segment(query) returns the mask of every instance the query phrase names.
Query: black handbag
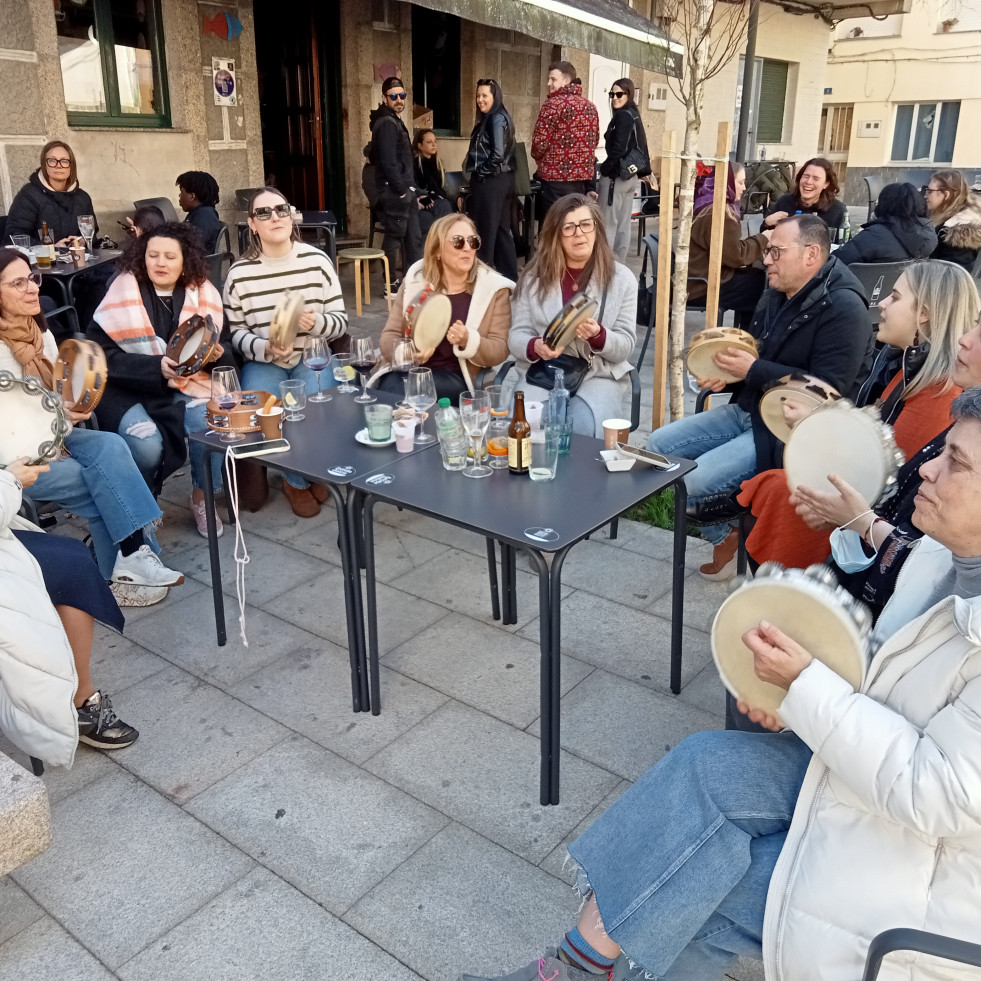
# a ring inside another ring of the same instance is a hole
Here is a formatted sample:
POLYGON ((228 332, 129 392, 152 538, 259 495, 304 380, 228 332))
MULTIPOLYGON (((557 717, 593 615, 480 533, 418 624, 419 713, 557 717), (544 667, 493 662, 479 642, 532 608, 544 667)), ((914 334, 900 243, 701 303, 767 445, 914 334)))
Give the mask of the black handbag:
MULTIPOLYGON (((569 391, 570 397, 574 396, 582 383, 591 366, 592 356, 591 350, 589 359, 564 353, 553 359, 536 361, 531 363, 526 373, 526 380, 531 385, 550 391, 555 387, 555 371, 559 369, 564 370, 564 387, 569 391)), ((604 290, 597 321, 602 323, 608 293, 604 290)))
MULTIPOLYGON (((652 294, 652 289, 648 287, 647 272, 648 259, 650 255, 649 250, 645 249, 641 272, 638 278, 637 307, 637 324, 647 326, 650 322, 654 298, 652 294)), ((651 284, 656 278, 657 270, 652 267, 651 274, 651 284)))
POLYGON ((635 176, 642 177, 651 173, 650 159, 646 148, 641 147, 637 134, 638 117, 634 117, 632 134, 633 138, 633 146, 628 148, 626 152, 620 159, 618 166, 618 175, 623 181, 635 176))

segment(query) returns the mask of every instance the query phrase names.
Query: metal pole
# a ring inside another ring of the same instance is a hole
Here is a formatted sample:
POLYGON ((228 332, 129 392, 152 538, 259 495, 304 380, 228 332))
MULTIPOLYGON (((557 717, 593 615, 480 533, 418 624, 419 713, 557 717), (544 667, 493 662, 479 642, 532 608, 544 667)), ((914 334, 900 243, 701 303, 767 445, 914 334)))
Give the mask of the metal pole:
POLYGON ((748 137, 749 121, 752 104, 755 77, 755 56, 758 24, 759 4, 760 0, 750 0, 750 6, 747 25, 747 40, 744 58, 744 68, 735 157, 737 161, 745 163, 752 154, 753 148, 748 137))

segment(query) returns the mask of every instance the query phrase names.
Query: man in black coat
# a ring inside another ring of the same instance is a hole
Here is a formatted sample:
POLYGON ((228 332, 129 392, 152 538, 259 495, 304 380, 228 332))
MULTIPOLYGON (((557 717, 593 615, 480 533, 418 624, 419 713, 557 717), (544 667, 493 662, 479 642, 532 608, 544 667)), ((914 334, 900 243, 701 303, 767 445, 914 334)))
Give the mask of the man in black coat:
MULTIPOLYGON (((867 374, 872 360, 874 337, 863 287, 846 266, 830 256, 829 228, 818 216, 801 215, 782 220, 773 230, 764 256, 769 286, 759 301, 749 331, 757 341, 759 356, 732 347, 714 357, 718 367, 741 380, 730 387, 720 378, 699 378, 699 387, 732 392, 730 403, 670 424, 654 432, 646 445, 654 451, 698 461, 698 468, 685 479, 691 506, 696 516, 704 499, 737 490, 744 480, 781 464, 782 447, 763 425, 759 410, 760 397, 770 383, 795 371, 817 376, 847 397, 855 394, 867 374)), ((703 533, 716 547, 712 562, 700 567, 703 577, 715 580, 728 579, 734 570, 737 535, 727 521, 703 527, 703 533)))
MULTIPOLYGON (((369 114, 372 137, 370 161, 374 167, 377 196, 376 211, 386 229, 382 247, 388 258, 390 274, 394 277, 399 247, 403 254, 403 275, 410 265, 422 257, 422 246, 410 135, 401 118, 409 99, 401 79, 389 76, 382 84, 383 103, 369 114)), ((390 289, 394 294, 401 282, 394 278, 390 289)))

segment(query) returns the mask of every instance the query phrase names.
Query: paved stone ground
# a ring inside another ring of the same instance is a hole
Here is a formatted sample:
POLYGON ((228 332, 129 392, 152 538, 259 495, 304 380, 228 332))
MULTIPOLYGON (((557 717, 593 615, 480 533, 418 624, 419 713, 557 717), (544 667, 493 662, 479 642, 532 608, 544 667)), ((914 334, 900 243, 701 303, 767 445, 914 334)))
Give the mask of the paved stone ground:
MULTIPOLYGON (((577 906, 564 846, 654 762, 689 732, 722 726, 723 698, 705 633, 725 587, 701 581, 694 569, 710 555, 706 542, 689 542, 683 691, 675 698, 668 689, 670 534, 624 520, 614 542, 603 533, 575 547, 566 564, 563 627, 562 805, 542 809, 538 803, 538 629, 533 578, 519 562, 519 623, 505 628, 491 619, 482 538, 383 505, 376 511, 383 705, 380 717, 351 713, 341 576, 332 508, 311 520, 294 519, 275 479, 269 506, 242 519, 251 559, 246 571, 248 648, 242 645, 234 623, 233 534, 221 539, 230 642, 221 649, 215 643, 206 545, 194 530, 187 509, 188 477, 167 481, 160 538, 167 563, 186 572, 188 580, 157 608, 129 611, 124 636, 97 627, 94 673, 122 717, 142 730, 137 744, 111 755, 80 747, 72 770, 51 769, 44 777, 52 801, 55 843, 45 854, 0 881, 0 979, 92 981, 343 979, 347 981, 452 981, 461 970, 511 970, 573 923, 577 906)), ((378 333, 385 308, 376 297, 357 327, 378 333)), ((745 963, 732 973, 742 981, 762 978, 758 964, 745 963)), ((25 764, 26 758, 0 739, 0 749, 25 764)))

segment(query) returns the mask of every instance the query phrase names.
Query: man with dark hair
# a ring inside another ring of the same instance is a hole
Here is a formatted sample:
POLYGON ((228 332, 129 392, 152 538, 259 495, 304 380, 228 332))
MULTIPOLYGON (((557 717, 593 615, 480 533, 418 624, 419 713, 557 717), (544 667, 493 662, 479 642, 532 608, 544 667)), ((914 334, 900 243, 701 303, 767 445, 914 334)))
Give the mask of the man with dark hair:
MULTIPOLYGON (((370 113, 371 139, 369 159, 374 168, 377 197, 375 207, 385 229, 382 247, 388 258, 390 275, 394 277, 399 249, 402 249, 403 273, 422 256, 422 240, 419 221, 413 158, 410 135, 401 118, 409 99, 401 79, 393 76, 385 79, 382 85, 382 103, 370 113)), ((391 289, 393 296, 401 284, 401 279, 392 278, 391 289)))
POLYGON ((132 236, 140 237, 166 221, 160 208, 155 205, 144 205, 136 209, 132 218, 126 218, 122 223, 127 233, 132 236))
POLYGON ((211 254, 217 251, 217 241, 222 225, 216 206, 219 201, 219 187, 214 177, 207 172, 197 171, 190 171, 180 174, 176 181, 179 191, 179 204, 187 214, 186 221, 198 230, 206 252, 211 254))
POLYGON ((595 105, 583 97, 575 67, 566 60, 550 63, 547 79, 548 96, 540 110, 533 134, 531 153, 538 165, 538 175, 541 182, 542 218, 553 203, 565 194, 576 193, 587 194, 595 200, 595 151, 599 141, 598 113, 595 105))
POLYGON ((697 469, 685 477, 691 517, 710 521, 701 531, 715 547, 713 561, 702 566, 699 573, 709 580, 724 580, 734 575, 738 534, 728 521, 711 521, 711 511, 755 474, 781 465, 782 446, 764 425, 759 412, 760 398, 768 384, 791 372, 804 372, 825 381, 843 395, 854 396, 868 372, 875 340, 863 287, 845 265, 829 255, 829 232, 821 217, 800 215, 781 220, 770 233, 764 256, 769 286, 758 303, 749 330, 759 345, 757 357, 733 347, 715 357, 717 366, 740 380, 730 387, 719 377, 698 379, 699 388, 732 392, 731 402, 656 429, 647 442, 649 450, 699 461, 697 469))

